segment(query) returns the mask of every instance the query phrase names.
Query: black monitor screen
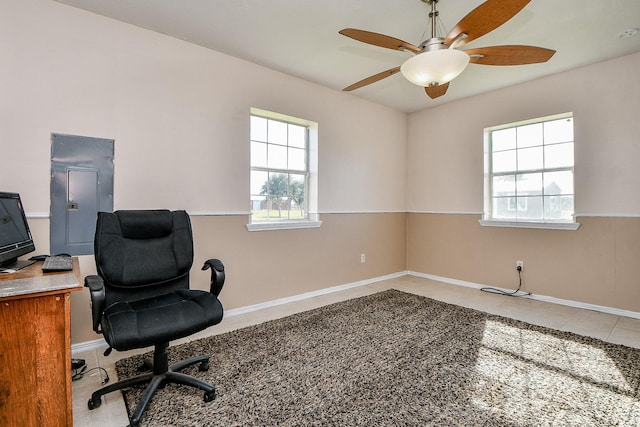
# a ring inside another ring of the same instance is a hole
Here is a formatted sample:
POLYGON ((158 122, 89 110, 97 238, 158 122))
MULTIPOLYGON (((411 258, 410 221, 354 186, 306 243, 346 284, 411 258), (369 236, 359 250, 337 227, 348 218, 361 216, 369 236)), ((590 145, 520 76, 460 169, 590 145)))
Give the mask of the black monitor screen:
POLYGON ((16 262, 17 257, 26 254, 35 250, 32 238, 20 198, 18 193, 0 192, 0 267, 7 267, 11 268, 16 262))

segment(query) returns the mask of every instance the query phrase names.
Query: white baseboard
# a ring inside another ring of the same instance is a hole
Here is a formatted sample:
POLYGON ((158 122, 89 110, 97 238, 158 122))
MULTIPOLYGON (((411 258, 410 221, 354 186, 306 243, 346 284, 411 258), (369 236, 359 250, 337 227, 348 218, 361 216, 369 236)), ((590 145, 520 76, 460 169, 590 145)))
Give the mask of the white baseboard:
POLYGON ((79 353, 87 351, 91 351, 103 348, 105 349, 109 346, 104 339, 100 338, 95 340, 82 342, 71 345, 71 354, 79 353))
POLYGON ((303 300, 314 297, 328 294, 366 285, 382 281, 396 278, 406 276, 408 272, 404 271, 387 275, 365 280, 323 289, 283 298, 253 305, 225 311, 225 317, 231 317, 267 308, 273 307, 289 303, 303 300))
MULTIPOLYGON (((409 275, 454 285, 480 289, 491 285, 481 284, 429 274, 410 271, 403 271, 387 275, 342 285, 327 288, 257 304, 225 311, 225 317, 232 317, 268 308, 332 293, 409 275)), ((532 294, 524 297, 536 300, 578 308, 591 310, 616 315, 640 319, 640 312, 629 311, 610 307, 591 304, 541 295, 532 294)), ((106 349, 107 345, 103 338, 75 344, 71 346, 72 354, 87 351, 99 349, 106 349)), ((509 289, 495 288, 507 291, 512 291, 509 289)))
MULTIPOLYGON (((531 299, 563 305, 578 308, 591 310, 616 315, 640 319, 640 312, 629 311, 611 307, 592 304, 576 301, 557 298, 543 295, 532 294, 523 297, 531 299)), ((490 286, 471 282, 423 273, 408 271, 409 275, 433 280, 445 283, 479 289, 490 286)), ((497 288, 508 292, 512 289, 497 288)))
MULTIPOLYGON (((407 275, 406 271, 399 272, 374 278, 314 291, 257 304, 225 311, 224 316, 228 318, 256 311, 289 303, 303 300, 318 296, 324 295, 370 284, 386 280, 402 277, 407 275)), ((106 349, 108 345, 102 338, 100 339, 73 344, 71 347, 72 354, 99 349, 106 349)))

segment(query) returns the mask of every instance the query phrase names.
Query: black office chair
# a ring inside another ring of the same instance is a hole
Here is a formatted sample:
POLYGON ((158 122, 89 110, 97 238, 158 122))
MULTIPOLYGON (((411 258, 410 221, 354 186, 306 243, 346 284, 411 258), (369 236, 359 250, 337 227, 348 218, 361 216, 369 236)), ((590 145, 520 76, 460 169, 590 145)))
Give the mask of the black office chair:
POLYGON ((188 214, 183 211, 153 210, 148 211, 118 211, 114 213, 98 212, 94 245, 97 274, 85 278, 85 286, 90 288, 93 328, 98 333, 102 333, 109 346, 105 355, 113 349, 121 351, 155 346, 151 371, 104 387, 94 392, 88 402, 89 409, 100 407, 102 395, 139 384, 149 383, 130 420, 132 426, 137 426, 155 391, 169 382, 195 387, 204 391, 204 402, 215 400, 215 386, 196 378, 179 372, 189 366, 198 364, 201 372, 209 368, 209 356, 199 356, 168 366, 167 349, 170 341, 187 336, 221 322, 224 310, 217 297, 223 287, 225 276, 223 263, 218 258, 205 261, 202 271, 211 268, 211 292, 189 289, 189 274, 193 259, 193 246, 191 225, 188 214))

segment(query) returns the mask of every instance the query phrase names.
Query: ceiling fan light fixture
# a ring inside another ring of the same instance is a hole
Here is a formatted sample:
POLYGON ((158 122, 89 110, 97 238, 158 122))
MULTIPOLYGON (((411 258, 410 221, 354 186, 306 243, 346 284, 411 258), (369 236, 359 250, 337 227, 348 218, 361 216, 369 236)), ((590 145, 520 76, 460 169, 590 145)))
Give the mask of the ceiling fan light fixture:
POLYGON ((438 50, 426 51, 412 57, 403 63, 400 68, 401 72, 405 78, 414 84, 424 87, 435 86, 447 83, 451 81, 464 71, 470 60, 469 55, 462 51, 454 49, 440 49, 438 50))

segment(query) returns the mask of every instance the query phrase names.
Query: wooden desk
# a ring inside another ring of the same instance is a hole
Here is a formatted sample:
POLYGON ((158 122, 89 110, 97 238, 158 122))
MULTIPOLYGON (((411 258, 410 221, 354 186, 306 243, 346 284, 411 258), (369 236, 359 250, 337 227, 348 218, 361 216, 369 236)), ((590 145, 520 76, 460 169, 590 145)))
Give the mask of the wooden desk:
POLYGON ((82 289, 78 261, 74 258, 74 272, 42 273, 42 263, 38 262, 18 272, 0 274, 0 426, 59 426, 63 427, 72 426, 70 315, 70 292, 82 289))

